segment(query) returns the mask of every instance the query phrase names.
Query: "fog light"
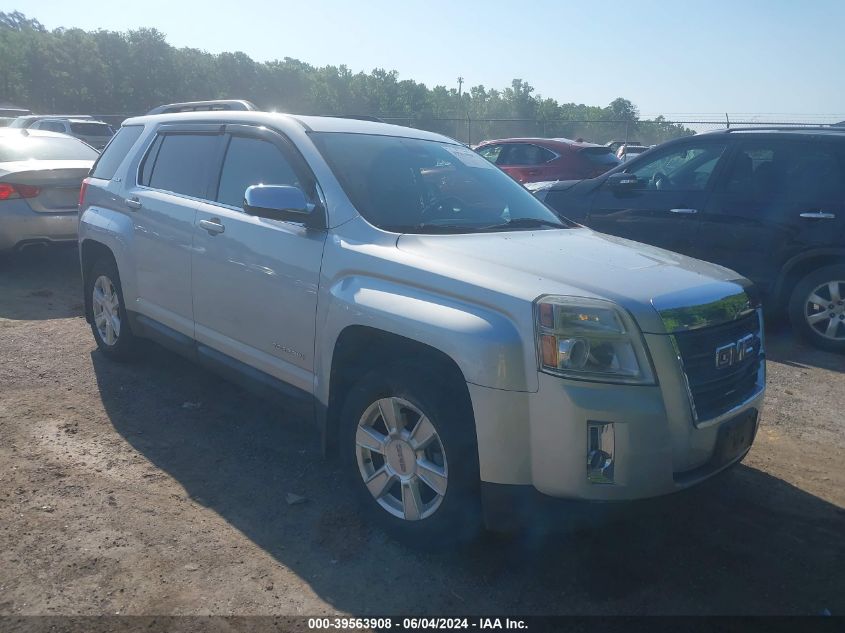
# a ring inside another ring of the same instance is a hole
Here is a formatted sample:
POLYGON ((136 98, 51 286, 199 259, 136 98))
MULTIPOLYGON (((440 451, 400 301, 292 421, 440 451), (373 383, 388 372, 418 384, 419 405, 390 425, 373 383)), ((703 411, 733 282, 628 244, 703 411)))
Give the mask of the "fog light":
POLYGON ((603 484, 614 484, 615 435, 613 423, 606 423, 588 422, 587 462, 587 477, 589 482, 603 484))

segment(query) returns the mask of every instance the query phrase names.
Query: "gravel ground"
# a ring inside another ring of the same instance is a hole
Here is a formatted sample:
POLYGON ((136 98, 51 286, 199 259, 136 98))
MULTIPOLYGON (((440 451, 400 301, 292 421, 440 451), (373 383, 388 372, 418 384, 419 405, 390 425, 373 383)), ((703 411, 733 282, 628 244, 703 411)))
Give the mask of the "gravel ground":
POLYGON ((19 614, 491 614, 790 614, 845 613, 845 465, 845 358, 798 346, 787 334, 769 333, 769 389, 758 440, 744 464, 702 486, 672 498, 661 511, 574 535, 486 537, 468 550, 425 556, 397 545, 359 519, 334 464, 321 456, 318 438, 299 411, 272 406, 153 345, 138 363, 113 365, 98 353, 83 317, 75 249, 35 250, 0 259, 0 615, 19 614), (288 492, 305 497, 305 503, 287 504, 288 492))

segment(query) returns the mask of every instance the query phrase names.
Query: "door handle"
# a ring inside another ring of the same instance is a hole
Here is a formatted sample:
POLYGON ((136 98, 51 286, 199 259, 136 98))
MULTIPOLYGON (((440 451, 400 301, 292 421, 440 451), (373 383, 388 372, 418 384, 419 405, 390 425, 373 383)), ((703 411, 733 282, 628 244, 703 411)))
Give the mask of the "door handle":
POLYGON ((833 213, 825 212, 818 210, 820 211, 808 212, 804 212, 800 214, 800 218, 811 219, 835 219, 836 215, 833 213))
POLYGON ((125 202, 128 207, 133 210, 137 210, 142 208, 142 203, 137 196, 133 196, 126 199, 125 202))
POLYGON ((198 222, 198 225, 212 235, 222 233, 225 231, 225 227, 216 217, 211 220, 207 220, 203 219, 198 222))
POLYGON ((670 209, 670 213, 688 215, 696 214, 698 211, 697 209, 687 208, 673 208, 675 209, 670 209))

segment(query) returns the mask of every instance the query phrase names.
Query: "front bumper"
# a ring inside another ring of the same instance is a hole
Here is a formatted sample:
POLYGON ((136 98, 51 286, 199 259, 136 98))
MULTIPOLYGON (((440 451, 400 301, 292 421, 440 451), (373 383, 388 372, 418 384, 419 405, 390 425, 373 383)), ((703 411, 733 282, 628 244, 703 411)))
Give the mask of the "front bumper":
POLYGON ((529 496, 540 495, 570 500, 609 502, 631 501, 661 496, 685 489, 706 479, 743 458, 744 454, 737 455, 731 462, 715 462, 714 458, 720 427, 741 416, 755 416, 761 410, 764 394, 764 362, 759 389, 745 401, 727 413, 704 424, 694 421, 688 391, 669 336, 645 335, 660 383, 647 386, 605 384, 568 380, 540 373, 538 392, 510 392, 469 385, 476 421, 481 477, 488 499, 493 489, 506 498, 520 488, 529 496), (587 477, 588 429, 591 423, 614 424, 614 458, 613 483, 593 483, 587 477))
POLYGON ((78 217, 76 210, 58 213, 38 212, 33 211, 24 199, 17 199, 0 202, 0 251, 19 248, 27 244, 61 242, 76 242, 78 217))

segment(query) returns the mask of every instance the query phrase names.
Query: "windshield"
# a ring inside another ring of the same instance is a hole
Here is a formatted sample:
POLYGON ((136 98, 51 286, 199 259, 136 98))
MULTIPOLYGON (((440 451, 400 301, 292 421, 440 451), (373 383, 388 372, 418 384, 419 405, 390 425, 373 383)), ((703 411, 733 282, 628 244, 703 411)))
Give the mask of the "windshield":
POLYGON ((52 136, 26 136, 22 134, 4 137, 0 137, 0 162, 35 160, 96 160, 98 156, 97 151, 75 138, 52 136))
POLYGON ((400 137, 344 133, 314 133, 312 137, 358 211, 371 223, 383 230, 418 233, 449 233, 546 228, 567 228, 572 225, 563 222, 524 188, 478 154, 461 145, 400 137))

